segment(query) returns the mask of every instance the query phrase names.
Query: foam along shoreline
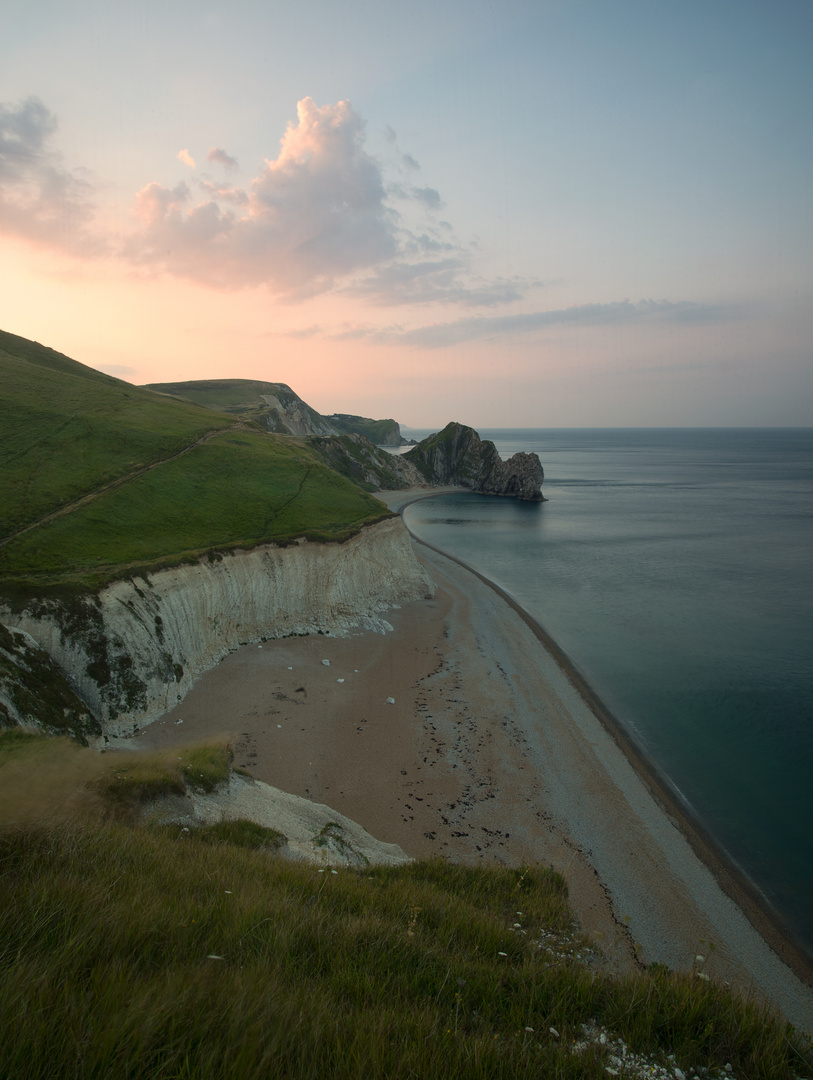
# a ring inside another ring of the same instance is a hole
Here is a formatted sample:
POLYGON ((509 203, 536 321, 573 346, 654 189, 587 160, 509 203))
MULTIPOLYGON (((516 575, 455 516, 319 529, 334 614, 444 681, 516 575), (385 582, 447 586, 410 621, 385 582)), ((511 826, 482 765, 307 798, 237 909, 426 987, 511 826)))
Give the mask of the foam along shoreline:
MULTIPOLYGON (((165 746, 225 732, 235 733, 236 763, 260 781, 328 806, 415 858, 437 855, 456 861, 552 865, 567 877, 574 913, 617 967, 658 961, 678 970, 691 970, 700 954, 705 972, 778 1007, 800 1030, 813 1030, 813 991, 789 966, 795 959, 766 924, 758 933, 741 908, 756 922, 760 905, 736 904, 720 884, 731 884, 710 851, 691 846, 687 821, 617 732, 556 646, 511 598, 447 555, 416 542, 414 551, 438 586, 434 599, 410 602, 386 615, 394 632, 284 638, 242 647, 200 678, 182 703, 140 733, 131 746, 165 746)), ((401 503, 436 492, 392 493, 401 503)))

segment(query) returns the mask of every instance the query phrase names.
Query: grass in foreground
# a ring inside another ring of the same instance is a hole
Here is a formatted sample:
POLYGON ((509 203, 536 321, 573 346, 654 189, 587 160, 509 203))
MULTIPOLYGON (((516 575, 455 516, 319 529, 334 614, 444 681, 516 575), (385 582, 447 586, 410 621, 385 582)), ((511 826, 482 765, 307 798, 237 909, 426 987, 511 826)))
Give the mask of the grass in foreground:
POLYGON ((190 790, 208 793, 229 780, 233 755, 230 743, 226 740, 145 753, 132 751, 100 754, 67 737, 52 737, 15 728, 0 730, 0 831, 44 826, 67 821, 82 822, 98 817, 135 821, 146 804, 164 796, 181 795, 190 790))
MULTIPOLYGON (((0 984, 0 1074, 7 1080, 117 1077, 258 1080, 273 1077, 397 1078, 604 1077, 613 1049, 584 1034, 584 1024, 608 1031, 650 1066, 672 1054, 680 1068, 721 1070, 730 1061, 736 1078, 809 1076, 810 1059, 788 1026, 708 982, 659 970, 615 980, 590 959, 589 949, 572 931, 564 881, 550 869, 487 869, 432 862, 397 868, 334 872, 277 858, 274 833, 240 822, 199 831, 76 820, 71 824, 30 823, 0 830, 0 984)), ((45 752, 22 739, 9 750, 10 759, 45 752)), ((108 755, 119 765, 129 755, 108 755)))

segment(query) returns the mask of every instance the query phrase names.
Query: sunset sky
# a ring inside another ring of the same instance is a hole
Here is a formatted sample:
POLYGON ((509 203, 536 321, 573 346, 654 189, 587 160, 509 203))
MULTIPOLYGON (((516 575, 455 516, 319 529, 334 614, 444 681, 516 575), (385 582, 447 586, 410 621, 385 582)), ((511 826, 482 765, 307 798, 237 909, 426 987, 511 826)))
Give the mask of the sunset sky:
POLYGON ((479 427, 813 425, 813 4, 808 0, 409 0, 234 0, 227 6, 200 0, 40 0, 0 6, 0 326, 134 383, 233 376, 286 382, 315 409, 395 418, 408 427, 432 427, 454 419, 479 427))

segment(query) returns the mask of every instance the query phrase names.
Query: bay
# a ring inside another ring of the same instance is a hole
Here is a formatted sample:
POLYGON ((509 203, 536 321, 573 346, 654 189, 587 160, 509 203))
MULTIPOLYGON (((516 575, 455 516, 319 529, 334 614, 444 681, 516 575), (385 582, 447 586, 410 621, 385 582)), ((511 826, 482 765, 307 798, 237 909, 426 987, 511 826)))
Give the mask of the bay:
POLYGON ((409 505, 403 515, 412 532, 473 566, 512 594, 568 654, 611 711, 673 783, 693 813, 778 912, 792 937, 813 953, 813 477, 813 429, 481 430, 505 457, 520 449, 538 453, 545 469, 545 503, 533 504, 468 493, 440 496, 409 505))

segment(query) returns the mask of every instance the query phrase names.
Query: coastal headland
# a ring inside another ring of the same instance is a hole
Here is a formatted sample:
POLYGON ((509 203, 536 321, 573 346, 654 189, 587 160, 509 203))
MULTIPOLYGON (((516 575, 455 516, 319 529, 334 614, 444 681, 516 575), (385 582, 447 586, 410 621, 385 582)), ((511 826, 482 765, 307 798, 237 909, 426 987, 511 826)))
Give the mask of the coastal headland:
POLYGON ((0 542, 0 725, 64 735, 103 749, 137 750, 230 734, 238 767, 281 790, 346 818, 415 858, 436 856, 465 865, 552 866, 567 878, 574 913, 617 971, 654 963, 724 981, 780 1010, 801 1030, 813 1030, 810 974, 725 863, 682 816, 680 807, 555 645, 512 599, 460 563, 412 539, 396 513, 407 501, 455 488, 538 501, 544 470, 535 454, 519 454, 503 463, 494 445, 455 421, 399 458, 371 442, 357 417, 339 416, 347 431, 320 417, 283 384, 207 383, 154 392, 102 374, 34 342, 0 332, 6 411, 0 542))
MULTIPOLYGON (((463 863, 546 864, 566 875, 574 912, 618 970, 655 961, 681 971, 695 967, 779 1008, 799 1029, 813 1030, 813 992, 805 963, 760 915, 758 900, 737 895, 724 864, 681 817, 680 809, 602 717, 600 707, 529 617, 466 567, 418 542, 414 552, 437 587, 433 598, 408 602, 386 615, 393 632, 366 631, 268 641, 238 649, 200 679, 183 702, 132 740, 140 747, 160 747, 225 732, 235 736, 236 764, 277 788, 327 804, 415 858, 437 855, 463 863)), ((426 494, 400 491, 381 495, 393 508, 426 494)))

